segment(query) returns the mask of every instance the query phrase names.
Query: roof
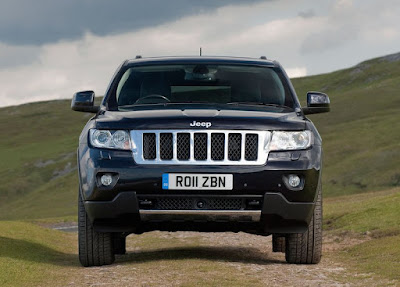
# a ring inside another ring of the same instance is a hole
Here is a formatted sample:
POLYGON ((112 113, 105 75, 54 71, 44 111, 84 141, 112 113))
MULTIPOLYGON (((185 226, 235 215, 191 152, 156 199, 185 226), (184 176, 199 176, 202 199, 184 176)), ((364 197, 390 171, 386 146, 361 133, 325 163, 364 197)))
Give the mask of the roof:
POLYGON ((278 62, 267 59, 256 58, 238 57, 224 57, 220 56, 216 57, 204 56, 188 56, 184 57, 180 56, 178 57, 142 57, 138 58, 129 60, 125 63, 128 65, 143 64, 184 64, 188 63, 221 64, 231 64, 252 65, 273 66, 277 66, 278 62))

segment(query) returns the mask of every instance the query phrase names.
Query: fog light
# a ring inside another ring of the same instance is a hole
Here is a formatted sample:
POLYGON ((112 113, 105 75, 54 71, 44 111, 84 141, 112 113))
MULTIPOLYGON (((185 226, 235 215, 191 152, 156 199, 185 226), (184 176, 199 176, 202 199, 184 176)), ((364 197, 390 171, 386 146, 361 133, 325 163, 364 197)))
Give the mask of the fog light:
POLYGON ((295 175, 289 175, 288 177, 288 181, 289 185, 293 188, 296 188, 300 186, 301 180, 299 176, 295 175))
POLYGON ((105 174, 101 176, 101 181, 102 185, 107 186, 109 186, 112 182, 112 176, 109 174, 105 174))

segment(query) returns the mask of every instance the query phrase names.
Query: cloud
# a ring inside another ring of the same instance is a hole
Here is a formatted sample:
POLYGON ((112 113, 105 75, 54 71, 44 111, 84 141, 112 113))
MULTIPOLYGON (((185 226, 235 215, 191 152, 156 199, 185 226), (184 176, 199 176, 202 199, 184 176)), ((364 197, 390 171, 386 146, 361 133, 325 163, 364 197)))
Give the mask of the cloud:
POLYGON ((64 39, 76 39, 82 37, 87 31, 100 36, 138 30, 150 26, 155 26, 184 17, 210 11, 228 5, 244 4, 249 5, 263 0, 204 0, 200 1, 194 0, 148 0, 144 1, 122 0, 64 0, 60 1, 46 0, 2 0, 0 6, 0 39, 5 43, 10 44, 29 45, 33 44, 37 45, 54 42, 64 39))
POLYGON ((4 44, 0 42, 0 68, 5 68, 19 66, 28 64, 32 63, 39 54, 41 50, 39 46, 29 45, 19 46, 4 44))
MULTIPOLYGON (((127 58, 133 58, 137 53, 145 56, 198 54, 198 47, 203 46, 204 55, 245 55, 259 57, 265 48, 290 37, 295 39, 298 28, 290 30, 284 28, 292 25, 301 27, 305 22, 301 18, 277 20, 253 26, 250 20, 246 26, 236 20, 240 16, 245 22, 255 16, 254 12, 258 9, 265 10, 266 4, 261 4, 257 6, 230 6, 217 9, 212 12, 184 18, 174 22, 133 32, 104 36, 100 36, 87 32, 82 39, 71 41, 60 41, 56 43, 42 45, 33 61, 23 66, 8 67, 0 70, 1 88, 0 93, 1 105, 12 105, 30 101, 66 98, 71 97, 76 90, 94 89, 97 94, 103 94, 108 83, 117 65, 127 58)), ((288 73, 295 75, 305 75, 306 69, 295 68, 288 73)))
POLYGON ((397 19, 400 12, 399 2, 395 0, 387 0, 384 5, 375 1, 337 0, 333 2, 328 15, 318 16, 320 20, 320 26, 313 31, 309 31, 301 46, 300 52, 305 55, 308 54, 326 52, 330 50, 334 50, 344 46, 350 47, 351 46, 356 47, 358 43, 364 42, 374 34, 376 42, 381 39, 398 39, 397 19))
POLYGON ((316 14, 314 10, 313 9, 309 9, 307 10, 301 11, 298 13, 298 17, 299 16, 303 18, 311 18, 315 16, 316 16, 316 14))
POLYGON ((290 78, 294 78, 303 77, 307 75, 307 68, 305 67, 295 67, 293 68, 289 68, 285 70, 290 78))
POLYGON ((312 6, 316 16, 312 17, 301 17, 292 11, 306 11, 310 4, 309 0, 302 0, 295 3, 288 0, 255 3, 251 5, 230 5, 188 16, 165 23, 132 31, 102 35, 87 31, 80 37, 73 40, 64 39, 56 42, 37 45, 16 45, 0 43, 0 106, 13 105, 27 102, 52 99, 71 98, 74 92, 88 89, 95 90, 97 95, 102 95, 117 66, 125 59, 134 57, 138 54, 145 56, 198 55, 199 47, 203 47, 203 55, 247 56, 259 58, 263 54, 272 59, 279 59, 291 77, 299 77, 346 67, 368 58, 395 52, 400 46, 400 36, 397 27, 397 17, 400 13, 400 5, 393 2, 391 7, 379 7, 373 2, 368 2, 365 7, 349 6, 348 2, 335 2, 326 8, 316 5, 312 6), (376 18, 372 18, 365 24, 365 19, 371 12, 367 11, 373 11, 376 18), (357 10, 361 10, 362 15, 358 15, 357 10), (353 30, 357 34, 350 37, 353 30))

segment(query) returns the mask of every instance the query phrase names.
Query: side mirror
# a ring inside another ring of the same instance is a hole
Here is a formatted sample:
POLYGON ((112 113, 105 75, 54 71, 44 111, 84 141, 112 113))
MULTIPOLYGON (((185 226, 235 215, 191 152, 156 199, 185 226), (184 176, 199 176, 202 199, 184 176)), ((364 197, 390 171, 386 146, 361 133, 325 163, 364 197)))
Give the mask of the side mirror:
POLYGON ((95 94, 93 91, 84 91, 80 92, 74 93, 71 104, 71 109, 75 111, 86 112, 97 113, 99 110, 99 106, 94 106, 95 94))
POLYGON ((307 95, 307 107, 303 108, 302 109, 302 110, 305 115, 310 114, 322 113, 329 112, 330 110, 330 101, 329 96, 325 94, 320 92, 308 92, 307 95))

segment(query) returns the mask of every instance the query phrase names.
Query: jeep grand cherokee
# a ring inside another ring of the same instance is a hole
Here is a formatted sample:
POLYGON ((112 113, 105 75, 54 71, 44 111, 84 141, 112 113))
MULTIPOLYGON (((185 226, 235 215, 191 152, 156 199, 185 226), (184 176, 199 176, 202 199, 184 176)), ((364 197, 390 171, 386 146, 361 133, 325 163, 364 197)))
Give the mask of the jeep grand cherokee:
POLYGON ((321 138, 312 122, 304 115, 329 111, 329 97, 323 93, 311 92, 307 93, 307 107, 301 107, 291 82, 279 63, 265 58, 192 57, 138 58, 122 63, 113 77, 100 106, 94 106, 94 91, 78 92, 73 96, 72 110, 96 113, 85 126, 79 138, 78 156, 79 186, 79 259, 83 266, 111 264, 117 254, 124 254, 126 238, 130 233, 139 234, 154 230, 169 231, 236 232, 240 231, 273 237, 273 251, 285 253, 287 262, 309 264, 319 262, 321 257, 322 231, 321 179, 322 155, 321 138))

